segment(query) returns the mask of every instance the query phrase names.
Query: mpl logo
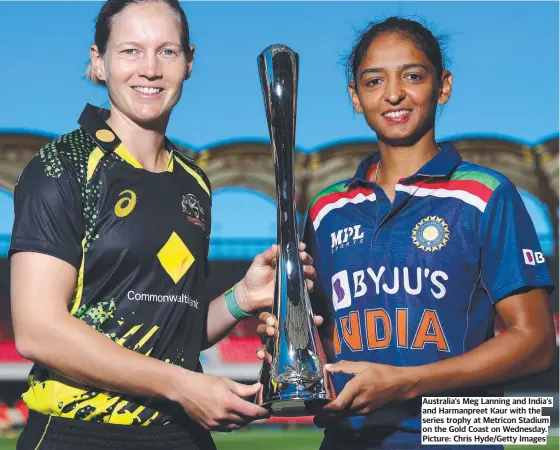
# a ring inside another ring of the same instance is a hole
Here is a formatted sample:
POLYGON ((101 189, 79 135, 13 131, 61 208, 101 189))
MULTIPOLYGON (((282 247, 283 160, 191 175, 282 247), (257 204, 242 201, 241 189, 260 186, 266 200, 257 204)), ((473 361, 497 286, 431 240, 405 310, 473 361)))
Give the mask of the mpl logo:
POLYGON ((545 260, 544 256, 542 252, 535 252, 532 250, 528 249, 524 249, 522 250, 524 258, 524 261, 526 265, 533 265, 540 264, 545 262, 545 260))
POLYGON ((350 227, 346 227, 337 231, 338 232, 331 233, 331 238, 332 242, 331 247, 332 251, 336 250, 345 246, 349 246, 351 241, 354 244, 359 243, 363 243, 364 233, 360 231, 361 225, 355 225, 350 227))
POLYGON ((351 306, 351 295, 348 276, 348 272, 345 270, 340 272, 339 272, 332 277, 332 298, 333 304, 335 311, 344 308, 351 306))

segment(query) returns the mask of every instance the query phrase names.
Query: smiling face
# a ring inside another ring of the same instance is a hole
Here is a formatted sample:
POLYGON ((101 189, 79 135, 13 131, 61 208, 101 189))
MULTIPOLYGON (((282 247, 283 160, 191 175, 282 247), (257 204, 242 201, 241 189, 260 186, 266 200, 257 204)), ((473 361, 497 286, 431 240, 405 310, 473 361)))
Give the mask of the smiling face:
POLYGON ((380 34, 373 39, 356 72, 356 80, 348 85, 355 111, 364 114, 367 123, 378 136, 379 141, 395 146, 412 145, 428 132, 433 129, 437 104, 443 105, 447 102, 451 94, 452 77, 448 71, 444 71, 440 80, 434 66, 423 52, 417 48, 408 36, 396 33, 380 34))
POLYGON ((171 111, 181 97, 183 82, 190 72, 192 61, 188 62, 181 41, 181 26, 178 18, 170 7, 164 3, 156 2, 147 2, 126 6, 113 20, 105 54, 100 55, 95 44, 91 50, 92 61, 97 77, 106 82, 112 107, 134 122, 140 124, 156 123, 168 119, 171 111))

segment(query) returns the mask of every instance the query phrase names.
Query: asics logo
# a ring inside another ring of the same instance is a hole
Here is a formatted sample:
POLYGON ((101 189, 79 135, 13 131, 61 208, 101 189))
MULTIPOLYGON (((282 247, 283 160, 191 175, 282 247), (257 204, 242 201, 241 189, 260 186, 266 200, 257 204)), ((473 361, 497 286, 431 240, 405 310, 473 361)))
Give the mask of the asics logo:
POLYGON ((125 190, 118 195, 121 197, 115 206, 114 210, 115 214, 119 217, 125 217, 131 213, 134 208, 136 204, 137 198, 135 193, 131 190, 125 190))

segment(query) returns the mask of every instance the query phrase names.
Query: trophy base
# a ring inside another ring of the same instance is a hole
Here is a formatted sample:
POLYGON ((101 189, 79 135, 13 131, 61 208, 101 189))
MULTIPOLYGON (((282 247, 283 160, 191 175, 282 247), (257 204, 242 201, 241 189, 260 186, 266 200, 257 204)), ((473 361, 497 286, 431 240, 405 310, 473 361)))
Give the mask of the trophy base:
POLYGON ((322 410, 323 406, 330 402, 332 399, 324 398, 288 398, 284 399, 272 400, 262 404, 262 406, 270 411, 272 416, 279 417, 288 417, 311 416, 315 415, 322 410))

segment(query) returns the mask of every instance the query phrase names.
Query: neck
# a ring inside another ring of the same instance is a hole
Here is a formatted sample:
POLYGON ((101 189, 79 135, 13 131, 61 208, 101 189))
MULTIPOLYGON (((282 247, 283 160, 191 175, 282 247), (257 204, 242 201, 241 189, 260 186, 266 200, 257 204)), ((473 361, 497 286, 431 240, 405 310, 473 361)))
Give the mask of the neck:
POLYGON ((161 124, 156 124, 152 127, 145 127, 131 120, 111 105, 111 113, 110 117, 107 121, 108 125, 113 129, 128 150, 144 169, 155 172, 160 172, 165 171, 168 163, 168 155, 165 146, 165 132, 167 124, 167 119, 161 124))
POLYGON ((386 142, 379 142, 381 156, 377 182, 379 184, 393 187, 400 179, 409 177, 417 173, 419 169, 435 156, 439 150, 437 143, 436 144, 433 128, 420 139, 410 146, 393 146, 386 142))

